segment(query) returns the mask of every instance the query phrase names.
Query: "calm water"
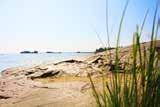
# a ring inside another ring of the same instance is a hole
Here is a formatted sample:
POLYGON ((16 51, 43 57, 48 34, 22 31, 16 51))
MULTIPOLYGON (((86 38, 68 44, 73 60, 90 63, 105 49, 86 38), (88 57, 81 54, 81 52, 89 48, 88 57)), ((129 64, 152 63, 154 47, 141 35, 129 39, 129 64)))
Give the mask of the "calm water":
POLYGON ((21 66, 29 66, 35 64, 47 63, 47 62, 51 61, 55 61, 67 59, 72 58, 84 56, 87 56, 93 53, 70 53, 50 54, 42 53, 40 54, 0 54, 0 71, 1 71, 7 68, 21 66))

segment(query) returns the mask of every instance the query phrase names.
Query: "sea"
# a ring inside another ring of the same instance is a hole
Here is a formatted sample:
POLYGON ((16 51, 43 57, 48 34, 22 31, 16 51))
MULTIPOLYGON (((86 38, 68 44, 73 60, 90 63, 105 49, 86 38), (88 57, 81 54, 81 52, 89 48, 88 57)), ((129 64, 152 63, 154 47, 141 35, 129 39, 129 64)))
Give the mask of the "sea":
POLYGON ((79 53, 69 52, 65 52, 63 53, 46 53, 30 54, 0 54, 0 72, 8 68, 16 67, 25 66, 29 66, 36 65, 40 64, 53 62, 60 61, 67 59, 76 58, 88 56, 94 53, 79 53))

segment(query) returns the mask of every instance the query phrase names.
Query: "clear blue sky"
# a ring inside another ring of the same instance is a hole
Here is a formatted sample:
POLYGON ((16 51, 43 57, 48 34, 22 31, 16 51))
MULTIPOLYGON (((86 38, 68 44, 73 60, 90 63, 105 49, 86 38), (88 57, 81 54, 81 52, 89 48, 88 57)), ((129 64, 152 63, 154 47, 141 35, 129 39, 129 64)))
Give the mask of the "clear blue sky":
MULTIPOLYGON (((106 0, 0 0, 0 53, 13 52, 17 52, 25 50, 29 50, 48 51, 46 50, 55 51, 92 51, 97 48, 102 46, 97 37, 93 29, 95 29, 100 35, 103 41, 105 42, 107 41, 105 25, 106 11, 105 13, 106 7, 106 0)), ((128 8, 123 26, 122 32, 121 43, 123 45, 127 45, 131 43, 132 39, 132 35, 136 28, 136 24, 141 24, 145 13, 148 8, 150 8, 150 12, 147 21, 144 32, 145 36, 144 35, 143 40, 147 40, 150 32, 150 28, 152 25, 151 21, 152 21, 154 9, 155 9, 155 4, 156 0, 130 0, 129 8, 128 8)), ((126 0, 109 0, 109 28, 111 36, 111 45, 114 46, 116 39, 117 29, 126 0)))

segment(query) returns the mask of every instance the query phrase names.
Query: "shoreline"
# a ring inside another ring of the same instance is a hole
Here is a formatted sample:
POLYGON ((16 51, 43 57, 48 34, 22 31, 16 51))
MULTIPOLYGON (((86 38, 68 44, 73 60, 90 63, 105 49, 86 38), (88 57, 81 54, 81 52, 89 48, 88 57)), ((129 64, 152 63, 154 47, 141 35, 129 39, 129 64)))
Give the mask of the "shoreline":
POLYGON ((91 54, 90 54, 82 56, 69 56, 69 58, 62 58, 56 59, 45 61, 37 61, 36 63, 36 61, 32 63, 27 62, 27 63, 20 65, 16 65, 12 67, 7 67, 3 69, 0 71, 0 76, 2 72, 8 69, 12 69, 25 68, 30 68, 40 65, 45 65, 53 63, 55 63, 67 60, 72 59, 78 60, 82 60, 95 54, 93 53, 91 54))

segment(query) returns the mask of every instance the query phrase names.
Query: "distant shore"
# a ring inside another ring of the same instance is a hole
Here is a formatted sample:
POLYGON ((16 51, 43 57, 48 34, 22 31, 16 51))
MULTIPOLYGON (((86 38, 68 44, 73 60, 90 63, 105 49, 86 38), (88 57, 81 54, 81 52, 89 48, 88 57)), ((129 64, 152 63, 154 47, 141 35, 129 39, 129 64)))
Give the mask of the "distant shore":
POLYGON ((18 53, 23 54, 33 54, 44 53, 51 54, 55 54, 68 53, 96 53, 94 52, 89 52, 85 51, 87 52, 83 51, 71 52, 60 52, 48 51, 44 52, 34 51, 22 51, 18 53))

